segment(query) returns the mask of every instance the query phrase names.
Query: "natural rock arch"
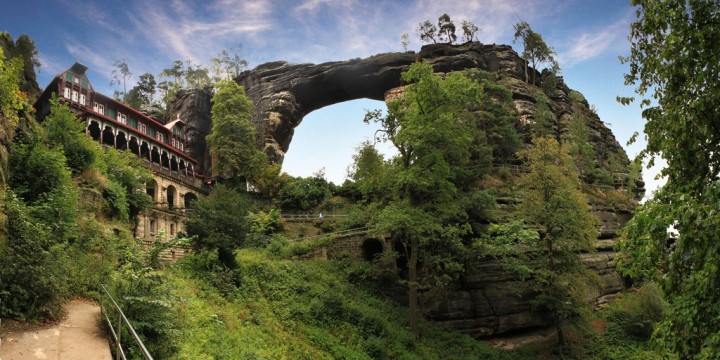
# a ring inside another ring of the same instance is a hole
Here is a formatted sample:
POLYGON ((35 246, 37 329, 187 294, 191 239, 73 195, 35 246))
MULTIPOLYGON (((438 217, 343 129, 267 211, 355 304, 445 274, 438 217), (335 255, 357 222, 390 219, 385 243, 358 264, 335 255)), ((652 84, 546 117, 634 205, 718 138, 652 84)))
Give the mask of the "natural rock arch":
POLYGON ((257 129, 258 145, 269 157, 272 162, 281 163, 292 139, 294 128, 300 124, 304 116, 315 110, 330 105, 350 100, 365 98, 384 101, 386 92, 401 85, 400 74, 414 62, 424 60, 432 64, 435 71, 440 73, 476 68, 519 78, 524 76, 523 62, 509 45, 483 45, 479 43, 467 43, 460 45, 439 44, 424 46, 419 53, 412 52, 379 54, 369 58, 319 64, 292 64, 282 61, 266 63, 243 73, 236 79, 239 84, 244 86, 255 107, 254 119, 257 129))

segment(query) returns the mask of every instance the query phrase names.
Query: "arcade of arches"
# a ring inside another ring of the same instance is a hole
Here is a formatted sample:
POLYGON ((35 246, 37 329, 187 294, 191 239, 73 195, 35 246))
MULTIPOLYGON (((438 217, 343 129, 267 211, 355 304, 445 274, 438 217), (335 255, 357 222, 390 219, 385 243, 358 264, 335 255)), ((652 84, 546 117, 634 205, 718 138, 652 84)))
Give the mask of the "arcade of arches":
MULTIPOLYGON (((161 240, 167 240, 184 231, 184 221, 187 214, 191 211, 193 202, 206 192, 201 188, 202 182, 195 172, 193 164, 178 156, 163 145, 147 139, 139 139, 138 135, 124 130, 112 124, 90 117, 87 122, 87 132, 94 139, 104 145, 112 147, 122 151, 127 150, 144 160, 142 163, 153 171, 153 180, 146 184, 146 192, 153 200, 153 207, 138 215, 135 236, 141 239, 146 245, 150 245, 156 240, 158 235, 162 235, 161 240)), ((174 249, 169 251, 172 257, 182 254, 183 249, 174 249)))
POLYGON ((158 173, 154 173, 153 180, 146 184, 146 192, 153 200, 153 207, 138 215, 135 236, 141 239, 147 244, 151 244, 161 233, 164 240, 174 237, 179 233, 184 232, 184 220, 186 216, 193 208, 193 204, 204 192, 202 190, 158 173))

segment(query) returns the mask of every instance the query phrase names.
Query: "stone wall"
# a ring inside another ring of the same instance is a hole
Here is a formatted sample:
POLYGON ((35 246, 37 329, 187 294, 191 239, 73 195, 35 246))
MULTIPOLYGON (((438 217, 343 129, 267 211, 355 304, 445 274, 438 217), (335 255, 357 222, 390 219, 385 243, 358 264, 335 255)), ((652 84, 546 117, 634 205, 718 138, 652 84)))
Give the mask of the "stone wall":
MULTIPOLYGON (((158 240, 157 236, 163 235, 160 241, 166 241, 185 231, 184 224, 187 214, 191 209, 185 205, 185 196, 189 194, 197 199, 205 195, 204 191, 195 187, 155 172, 153 178, 155 189, 153 196, 153 206, 138 215, 135 236, 143 241, 146 246, 152 245, 154 241, 158 240), (171 187, 175 189, 175 193, 172 208, 168 196, 168 191, 171 187)), ((174 260, 185 253, 187 249, 177 248, 164 250, 161 256, 167 260, 174 260)))

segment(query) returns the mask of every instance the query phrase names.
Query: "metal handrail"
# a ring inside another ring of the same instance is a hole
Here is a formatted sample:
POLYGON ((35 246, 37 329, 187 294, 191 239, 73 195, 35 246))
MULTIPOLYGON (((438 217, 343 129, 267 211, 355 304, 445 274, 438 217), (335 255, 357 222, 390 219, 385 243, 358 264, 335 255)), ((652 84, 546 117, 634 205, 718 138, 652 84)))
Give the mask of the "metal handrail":
POLYGON ((105 286, 101 284, 101 287, 116 309, 118 314, 118 319, 117 330, 113 328, 112 323, 104 306, 101 301, 101 309, 107 323, 116 345, 116 360, 122 359, 127 360, 127 358, 121 344, 122 326, 125 325, 135 341, 141 352, 147 360, 153 360, 153 358, 132 326, 129 321, 105 286))
POLYGON ((287 221, 300 220, 305 220, 312 221, 316 220, 333 219, 343 219, 348 216, 344 214, 323 214, 321 217, 319 213, 317 214, 307 213, 305 214, 280 214, 281 218, 287 221))
POLYGON ((358 234, 366 233, 371 230, 367 227, 358 227, 356 228, 348 229, 339 231, 307 237, 299 238, 292 240, 293 242, 311 240, 326 237, 343 237, 358 234))

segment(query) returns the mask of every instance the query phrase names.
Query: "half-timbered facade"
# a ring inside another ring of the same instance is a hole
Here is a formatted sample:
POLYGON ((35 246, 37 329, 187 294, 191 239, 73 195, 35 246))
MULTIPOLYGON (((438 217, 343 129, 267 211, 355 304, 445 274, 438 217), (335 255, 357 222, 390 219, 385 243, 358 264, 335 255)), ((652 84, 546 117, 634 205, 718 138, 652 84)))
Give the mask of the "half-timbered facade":
POLYGON ((54 95, 63 100, 85 123, 87 133, 95 140, 108 147, 112 147, 122 151, 129 151, 141 158, 143 165, 153 170, 154 180, 146 186, 147 193, 152 197, 155 206, 137 219, 136 235, 145 241, 150 242, 163 231, 166 237, 172 237, 184 230, 183 221, 194 200, 207 192, 202 186, 204 177, 197 171, 198 161, 187 154, 185 150, 190 139, 187 135, 184 121, 179 118, 164 124, 121 102, 95 91, 86 75, 87 67, 76 62, 74 65, 57 75, 46 88, 36 103, 37 117, 40 122, 50 111, 50 98, 54 95))

